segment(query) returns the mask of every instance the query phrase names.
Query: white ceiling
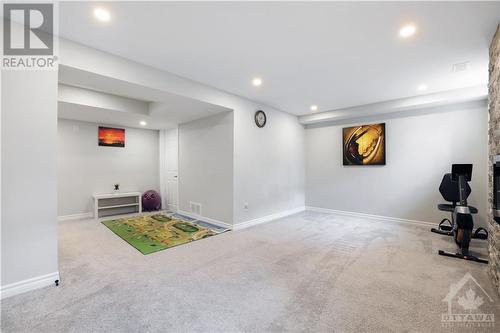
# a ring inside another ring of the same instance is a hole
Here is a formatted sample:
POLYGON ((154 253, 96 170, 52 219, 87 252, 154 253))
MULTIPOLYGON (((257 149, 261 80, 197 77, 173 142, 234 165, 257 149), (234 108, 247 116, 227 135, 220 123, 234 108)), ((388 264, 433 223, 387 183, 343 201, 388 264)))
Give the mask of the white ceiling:
POLYGON ((198 81, 275 107, 297 115, 310 113, 309 106, 316 103, 321 111, 342 108, 421 94, 416 88, 422 82, 430 88, 424 93, 430 93, 487 83, 488 46, 500 18, 500 2, 416 2, 325 3, 276 3, 194 3, 136 2, 90 3, 60 2, 60 33, 63 37, 198 81), (406 40, 398 36, 399 27, 410 22, 417 25, 417 34, 406 40), (95 21, 92 10, 98 6, 106 8, 111 12, 111 21, 107 23, 95 21), (452 70, 452 64, 470 61, 470 70, 456 74, 452 70), (262 77, 262 87, 251 86, 251 79, 255 76, 262 77))
POLYGON ((219 113, 231 111, 231 109, 197 100, 150 88, 89 72, 60 65, 59 70, 58 118, 70 119, 104 124, 153 129, 164 129, 173 128, 180 124, 219 113), (140 125, 141 120, 147 122, 145 126, 140 125))

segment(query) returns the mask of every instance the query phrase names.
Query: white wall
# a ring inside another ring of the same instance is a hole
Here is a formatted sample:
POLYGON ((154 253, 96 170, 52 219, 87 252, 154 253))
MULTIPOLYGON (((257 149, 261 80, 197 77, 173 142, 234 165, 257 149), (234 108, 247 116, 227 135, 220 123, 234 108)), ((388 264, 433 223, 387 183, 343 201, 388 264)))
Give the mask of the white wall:
POLYGON ((143 191, 151 189, 159 191, 159 148, 158 131, 154 130, 131 128, 125 128, 125 148, 98 146, 98 124, 62 119, 58 119, 58 215, 62 216, 92 212, 93 208, 92 197, 94 193, 109 193, 113 191, 113 184, 119 183, 121 191, 143 191))
POLYGON ((239 223, 299 207, 304 205, 304 169, 303 162, 299 163, 304 158, 304 147, 303 142, 304 130, 295 117, 281 111, 188 79, 87 47, 60 39, 60 65, 84 71, 88 73, 107 76, 144 86, 196 99, 228 108, 234 111, 234 210, 233 223, 239 223), (268 125, 263 129, 257 129, 253 118, 255 110, 263 109, 268 114, 268 125), (244 208, 245 201, 249 203, 249 209, 244 208), (267 200, 270 196, 274 200, 267 200))
POLYGON ((232 225, 233 215, 233 141, 234 117, 232 111, 219 114, 186 123, 179 126, 179 166, 179 210, 190 212, 190 202, 200 203, 202 207, 202 216, 217 220, 232 225))
POLYGON ((450 214, 436 210, 436 204, 444 202, 439 192, 438 188, 444 173, 450 172, 452 163, 473 163, 472 192, 468 203, 478 208, 480 212, 474 219, 478 225, 486 226, 487 206, 487 107, 485 101, 472 103, 464 104, 427 110, 422 114, 405 117, 401 114, 389 119, 369 119, 347 124, 318 127, 310 127, 306 129, 306 205, 309 206, 432 222, 436 222, 450 214), (386 122, 386 166, 342 166, 342 127, 361 124, 367 122, 386 122))
POLYGON ((255 105, 243 105, 235 111, 235 176, 234 219, 236 224, 304 206, 304 188, 305 184, 304 157, 304 127, 297 122, 297 117, 268 108, 263 108, 267 115, 267 122, 264 128, 258 128, 255 124, 254 119, 255 105), (248 202, 248 209, 244 204, 248 202))
MULTIPOLYGON (((1 71, 1 160, 2 192, 1 229, 1 274, 2 294, 6 285, 37 277, 51 275, 35 282, 37 286, 53 283, 58 277, 57 240, 57 215, 56 211, 57 191, 56 187, 57 179, 57 136, 57 72, 44 70, 27 70, 1 71)), ((15 290, 23 289, 27 285, 23 285, 15 290)))

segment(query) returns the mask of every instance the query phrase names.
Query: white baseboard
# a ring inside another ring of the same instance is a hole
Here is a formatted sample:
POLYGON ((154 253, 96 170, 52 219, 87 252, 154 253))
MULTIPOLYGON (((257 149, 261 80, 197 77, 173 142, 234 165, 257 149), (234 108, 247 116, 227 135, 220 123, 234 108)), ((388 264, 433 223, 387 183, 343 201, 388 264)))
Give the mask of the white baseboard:
POLYGON ((337 210, 325 208, 306 206, 306 210, 333 214, 349 216, 361 218, 366 218, 376 220, 380 220, 392 222, 403 223, 408 223, 415 224, 427 227, 436 225, 436 223, 424 221, 406 219, 393 217, 384 216, 369 214, 354 212, 337 210))
POLYGON ((233 226, 233 230, 239 230, 250 227, 256 225, 269 222, 278 219, 291 215, 301 212, 305 210, 305 206, 301 206, 296 208, 284 211, 269 215, 259 218, 250 220, 236 224, 233 226))
POLYGON ((58 220, 59 222, 66 221, 74 220, 89 219, 93 218, 93 213, 91 212, 87 212, 85 213, 81 213, 68 215, 58 216, 58 220))
POLYGON ((178 214, 186 216, 195 219, 199 219, 210 223, 223 228, 232 229, 233 226, 231 224, 203 216, 202 216, 185 211, 179 209, 177 212, 178 214))
POLYGON ((178 206, 176 205, 171 205, 167 204, 167 206, 166 204, 167 210, 175 212, 178 212, 178 206))
POLYGON ((60 279, 59 272, 56 272, 32 278, 9 284, 1 287, 0 295, 0 299, 2 299, 23 293, 52 285, 55 285, 55 281, 60 279))

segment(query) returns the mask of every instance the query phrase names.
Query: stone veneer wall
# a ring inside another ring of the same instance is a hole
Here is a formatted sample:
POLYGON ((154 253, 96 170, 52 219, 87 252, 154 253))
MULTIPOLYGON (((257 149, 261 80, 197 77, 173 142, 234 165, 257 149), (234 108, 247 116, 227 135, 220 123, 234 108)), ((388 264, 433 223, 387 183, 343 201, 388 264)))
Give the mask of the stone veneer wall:
MULTIPOLYGON (((492 166, 493 156, 500 154, 500 24, 499 24, 490 46, 489 84, 489 157, 490 161, 489 174, 489 207, 491 207, 493 196, 492 183, 493 179, 492 172, 492 166)), ((500 224, 494 221, 490 209, 489 216, 490 229, 489 238, 489 272, 500 294, 500 224)))

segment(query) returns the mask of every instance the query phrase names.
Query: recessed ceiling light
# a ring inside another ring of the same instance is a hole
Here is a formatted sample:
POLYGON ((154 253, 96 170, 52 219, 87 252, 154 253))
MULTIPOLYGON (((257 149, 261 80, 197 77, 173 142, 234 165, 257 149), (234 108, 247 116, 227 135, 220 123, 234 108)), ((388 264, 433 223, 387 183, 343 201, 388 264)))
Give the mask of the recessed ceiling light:
POLYGON ((417 87, 418 91, 424 91, 428 89, 428 86, 425 84, 421 84, 417 87))
POLYGON ((406 25, 402 27, 399 31, 399 33, 400 37, 405 38, 407 38, 413 35, 416 31, 416 26, 412 24, 408 25, 406 25))
POLYGON ((147 125, 146 121, 140 121, 140 125, 142 126, 146 126, 147 125))
POLYGON ((252 84, 255 86, 260 86, 262 83, 262 79, 260 78, 255 78, 252 80, 252 84))
POLYGON ((318 106, 316 105, 311 105, 310 108, 311 111, 317 111, 318 110, 318 106))
POLYGON ((97 8, 95 9, 94 10, 94 15, 97 19, 101 21, 106 22, 110 21, 110 12, 102 8, 97 8))

